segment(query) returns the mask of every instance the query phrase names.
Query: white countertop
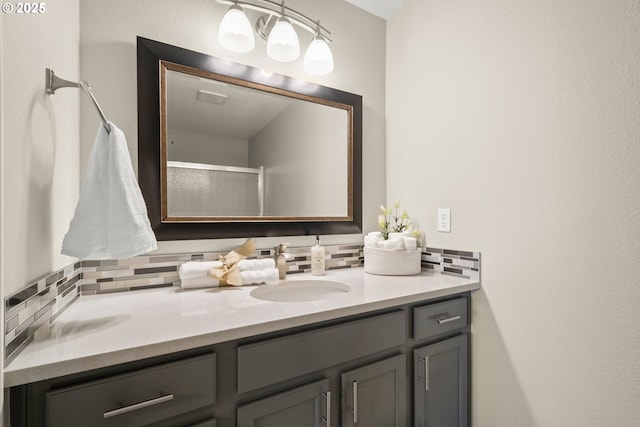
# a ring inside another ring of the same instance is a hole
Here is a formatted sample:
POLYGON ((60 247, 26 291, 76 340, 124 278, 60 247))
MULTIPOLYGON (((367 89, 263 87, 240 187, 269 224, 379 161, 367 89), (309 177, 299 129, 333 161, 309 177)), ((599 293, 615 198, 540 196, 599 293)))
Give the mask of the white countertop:
POLYGON ((328 271, 325 276, 318 277, 307 274, 289 275, 287 282, 313 278, 336 281, 348 284, 351 288, 350 292, 317 301, 303 302, 271 302, 253 298, 250 293, 256 286, 231 287, 189 290, 168 287, 155 289, 80 297, 51 324, 50 330, 30 343, 5 369, 4 386, 8 387, 128 362, 327 320, 478 289, 480 285, 478 281, 427 272, 414 276, 377 276, 366 273, 361 268, 328 271))

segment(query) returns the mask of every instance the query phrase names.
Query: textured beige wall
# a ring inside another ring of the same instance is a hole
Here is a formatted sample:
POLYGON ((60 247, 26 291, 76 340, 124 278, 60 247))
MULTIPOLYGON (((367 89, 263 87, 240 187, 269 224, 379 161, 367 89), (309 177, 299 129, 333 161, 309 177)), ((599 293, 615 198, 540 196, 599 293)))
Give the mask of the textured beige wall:
POLYGON ((28 285, 31 281, 72 262, 72 258, 60 255, 61 243, 74 210, 79 188, 79 103, 81 92, 76 89, 61 89, 52 96, 45 95, 45 68, 52 68, 62 78, 75 81, 79 80, 79 12, 77 0, 65 0, 49 3, 45 13, 38 15, 16 14, 2 14, 2 84, 3 128, 2 184, 4 192, 2 211, 4 219, 1 232, 3 238, 1 279, 4 295, 28 285))
MULTIPOLYGON (((71 80, 79 78, 79 56, 78 0, 61 0, 48 4, 49 8, 41 15, 19 15, 15 13, 0 13, 0 145, 0 295, 4 297, 25 286, 31 281, 69 263, 71 258, 60 255, 60 246, 74 209, 79 187, 78 169, 79 147, 79 91, 72 89, 61 90, 52 97, 45 95, 45 67, 53 68, 61 77, 71 80)), ((4 403, 0 394, 0 425, 6 425, 4 403)), ((3 364, 0 364, 0 389, 3 382, 3 364)), ((0 347, 1 359, 4 360, 4 339, 0 347)), ((2 325, 4 325, 4 310, 2 310, 2 325)))
MULTIPOLYGON (((385 99, 385 21, 361 10, 341 0, 296 0, 294 8, 320 20, 332 31, 335 71, 327 76, 314 77, 303 72, 301 59, 291 63, 281 63, 271 60, 266 54, 264 41, 257 39, 255 50, 249 54, 237 54, 224 50, 217 42, 218 24, 228 7, 211 0, 192 0, 187 3, 165 0, 109 0, 83 0, 80 4, 81 72, 91 82, 107 116, 125 132, 133 161, 137 168, 136 45, 137 35, 302 79, 362 95, 364 106, 364 174, 363 207, 374 214, 364 219, 364 227, 368 232, 376 226, 375 209, 385 196, 385 123, 384 119, 385 99)), ((157 253, 209 250, 226 250, 244 239, 219 240, 160 242, 157 253)), ((85 167, 98 122, 94 111, 87 105, 81 108, 81 168, 85 167)), ((325 244, 362 242, 361 234, 323 237, 325 244)), ((311 245, 315 239, 309 236, 285 238, 292 246, 311 245)), ((282 238, 262 238, 257 241, 258 247, 268 247, 276 244, 282 238)), ((310 35, 300 41, 305 47, 310 40, 310 35)))
POLYGON ((482 290, 473 295, 473 423, 474 427, 640 426, 640 279, 640 74, 640 2, 633 0, 582 1, 464 0, 409 0, 387 26, 387 189, 389 201, 401 197, 433 246, 482 251, 482 290), (452 233, 436 232, 436 208, 452 208, 452 233))
MULTIPOLYGON (((4 183, 4 101, 1 95, 3 91, 4 84, 3 79, 3 62, 0 61, 0 296, 3 296, 2 286, 3 286, 2 274, 4 263, 4 233, 2 232, 4 229, 4 215, 1 207, 5 205, 4 196, 5 192, 3 183, 4 183)), ((6 425, 5 418, 6 411, 4 411, 4 392, 0 397, 0 426, 6 425)), ((1 31, 3 23, 3 17, 0 13, 0 58, 3 51, 3 32, 1 31)), ((0 339, 0 360, 4 360, 5 355, 4 348, 4 339, 0 339)), ((0 368, 0 388, 4 388, 4 364, 0 368)), ((0 310, 0 324, 4 326, 5 322, 4 310, 0 310)))

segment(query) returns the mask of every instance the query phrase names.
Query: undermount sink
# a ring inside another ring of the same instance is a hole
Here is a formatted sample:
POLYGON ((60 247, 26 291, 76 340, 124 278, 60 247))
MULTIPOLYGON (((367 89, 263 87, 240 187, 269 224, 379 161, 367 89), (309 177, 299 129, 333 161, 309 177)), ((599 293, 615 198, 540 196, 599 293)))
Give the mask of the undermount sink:
POLYGON ((277 302, 298 302, 323 300, 348 293, 351 289, 349 285, 340 282, 318 279, 301 279, 297 280, 283 281, 276 285, 263 285, 251 291, 251 296, 258 299, 277 302))

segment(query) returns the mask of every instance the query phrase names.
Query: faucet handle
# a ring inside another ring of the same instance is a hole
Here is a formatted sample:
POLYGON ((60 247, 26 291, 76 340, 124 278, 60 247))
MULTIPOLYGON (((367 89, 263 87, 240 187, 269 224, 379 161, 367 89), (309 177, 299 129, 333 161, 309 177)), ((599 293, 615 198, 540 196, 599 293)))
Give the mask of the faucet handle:
POLYGON ((274 247, 274 250, 276 254, 281 254, 286 252, 288 243, 280 243, 274 247))
POLYGON ((274 252, 275 250, 274 256, 279 274, 279 279, 282 280, 286 279, 286 261, 290 256, 286 252, 287 247, 287 243, 280 243, 274 247, 274 252))

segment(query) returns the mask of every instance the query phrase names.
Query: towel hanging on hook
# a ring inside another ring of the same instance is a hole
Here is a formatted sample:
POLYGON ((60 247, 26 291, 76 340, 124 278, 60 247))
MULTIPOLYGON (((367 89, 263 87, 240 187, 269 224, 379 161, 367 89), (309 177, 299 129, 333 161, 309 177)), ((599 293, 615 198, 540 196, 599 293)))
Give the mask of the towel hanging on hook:
POLYGON ((57 77, 52 69, 46 68, 46 90, 47 94, 54 94, 57 89, 65 87, 74 87, 81 88, 96 108, 101 118, 107 133, 110 133, 111 129, 108 121, 104 113, 93 94, 89 85, 86 81, 73 82, 57 77))

